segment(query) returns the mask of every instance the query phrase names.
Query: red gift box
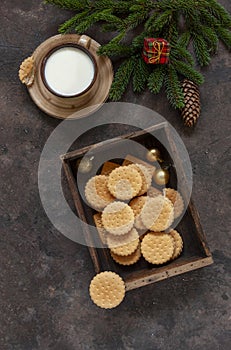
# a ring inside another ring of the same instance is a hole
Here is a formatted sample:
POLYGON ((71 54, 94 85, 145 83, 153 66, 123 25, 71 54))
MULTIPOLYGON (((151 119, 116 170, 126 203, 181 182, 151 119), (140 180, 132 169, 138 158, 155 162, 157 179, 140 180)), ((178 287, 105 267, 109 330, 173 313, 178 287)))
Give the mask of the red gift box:
POLYGON ((169 42, 164 39, 160 38, 145 38, 144 41, 144 46, 142 56, 145 62, 149 64, 166 64, 169 62, 170 46, 169 42))

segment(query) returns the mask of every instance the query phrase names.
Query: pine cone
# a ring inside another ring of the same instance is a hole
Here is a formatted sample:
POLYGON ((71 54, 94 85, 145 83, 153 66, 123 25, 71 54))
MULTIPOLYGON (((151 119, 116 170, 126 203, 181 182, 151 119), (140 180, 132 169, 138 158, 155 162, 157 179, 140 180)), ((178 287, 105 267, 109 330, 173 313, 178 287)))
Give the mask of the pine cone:
POLYGON ((185 107, 182 110, 182 117, 185 125, 189 127, 191 127, 195 125, 200 115, 201 106, 200 105, 200 94, 198 86, 193 82, 187 79, 184 79, 182 83, 183 90, 184 96, 185 107))

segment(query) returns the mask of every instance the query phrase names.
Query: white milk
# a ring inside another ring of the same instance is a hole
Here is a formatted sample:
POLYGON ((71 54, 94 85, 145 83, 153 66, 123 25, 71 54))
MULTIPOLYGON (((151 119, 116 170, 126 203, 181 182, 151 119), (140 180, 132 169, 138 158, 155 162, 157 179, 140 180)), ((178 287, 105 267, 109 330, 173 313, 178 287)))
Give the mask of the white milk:
POLYGON ((48 85, 52 90, 60 95, 65 96, 72 96, 80 93, 84 91, 91 83, 94 77, 94 65, 91 59, 85 52, 80 49, 73 47, 65 47, 59 49, 53 53, 51 55, 47 60, 45 66, 44 75, 45 73, 45 79, 48 85))

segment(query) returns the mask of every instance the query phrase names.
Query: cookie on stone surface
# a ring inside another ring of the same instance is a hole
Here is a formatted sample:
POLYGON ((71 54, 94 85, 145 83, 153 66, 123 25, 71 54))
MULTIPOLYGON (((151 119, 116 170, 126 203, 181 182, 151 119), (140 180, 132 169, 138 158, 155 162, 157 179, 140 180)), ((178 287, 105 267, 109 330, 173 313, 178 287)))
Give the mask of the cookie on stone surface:
POLYGON ((110 253, 114 261, 121 265, 127 266, 135 264, 140 258, 141 256, 140 243, 138 247, 132 254, 131 254, 127 256, 122 256, 114 254, 111 250, 110 253))
POLYGON ((126 203, 117 201, 112 203, 111 203, 103 210, 102 217, 102 222, 105 229, 110 233, 116 235, 121 235, 125 234, 131 230, 133 226, 134 222, 134 214, 132 209, 126 203))
POLYGON ((182 197, 180 193, 177 191, 171 188, 165 188, 163 191, 164 195, 173 203, 174 209, 174 217, 175 219, 179 217, 182 213, 184 209, 184 202, 182 197))
POLYGON ((172 223, 174 219, 174 211, 172 202, 167 198, 161 195, 153 198, 149 198, 148 196, 145 204, 141 212, 141 218, 143 223, 146 228, 157 232, 166 230, 172 223))
POLYGON ((117 274, 111 271, 105 271, 96 275, 92 280, 90 284, 89 290, 90 296, 93 302, 98 306, 102 308, 109 309, 113 308, 119 305, 123 301, 125 294, 125 284, 121 277, 117 274))
POLYGON ((146 234, 141 243, 141 252, 146 261, 153 264, 159 265, 167 262, 172 258, 174 250, 174 240, 170 234, 159 232, 150 232, 146 234))
POLYGON ((142 184, 142 179, 140 174, 137 169, 135 169, 129 166, 119 166, 121 167, 115 169, 110 173, 108 181, 108 188, 112 195, 116 198, 122 200, 128 200, 132 198, 138 194, 141 188, 142 184))
POLYGON ((109 191, 107 186, 108 182, 108 177, 104 175, 97 175, 89 179, 85 187, 85 196, 90 206, 96 210, 100 211, 101 210, 105 208, 109 203, 113 202, 115 198, 113 197, 109 191))

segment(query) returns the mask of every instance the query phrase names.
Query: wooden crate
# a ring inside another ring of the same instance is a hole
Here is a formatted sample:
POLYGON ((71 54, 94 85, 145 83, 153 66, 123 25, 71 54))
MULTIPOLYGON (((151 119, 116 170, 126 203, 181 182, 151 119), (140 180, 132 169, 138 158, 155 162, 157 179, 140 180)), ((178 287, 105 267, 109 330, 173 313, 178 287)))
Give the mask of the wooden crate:
MULTIPOLYGON (((205 235, 202 229, 198 213, 191 199, 186 212, 176 229, 181 233, 184 243, 184 247, 183 252, 179 258, 162 266, 158 267, 148 263, 142 258, 135 264, 131 266, 123 266, 114 262, 110 255, 109 249, 105 248, 94 248, 94 239, 90 230, 86 224, 82 227, 86 243, 89 247, 90 256, 93 262, 96 273, 107 270, 115 271, 124 279, 127 291, 177 275, 187 272, 212 264, 213 260, 209 248, 207 244, 205 235)), ((168 143, 168 145, 175 154, 174 163, 170 170, 170 182, 168 186, 174 188, 177 180, 174 166, 181 167, 181 160, 177 155, 177 149, 170 136, 167 123, 162 123, 157 126, 151 127, 145 130, 135 132, 73 151, 61 156, 63 166, 68 182, 78 216, 84 222, 94 225, 93 216, 96 212, 89 207, 82 199, 80 195, 76 180, 77 166, 77 161, 90 151, 95 158, 102 156, 102 152, 107 159, 121 164, 128 153, 140 159, 145 159, 145 154, 134 154, 132 149, 123 149, 122 141, 126 139, 136 141, 148 149, 156 147, 160 149, 165 159, 169 162, 173 162, 164 145, 155 137, 155 131, 157 131, 159 140, 162 136, 168 143), (119 159, 110 158, 111 152, 116 149, 119 151, 120 155, 124 152, 124 156, 119 159)), ((89 178, 94 175, 89 173, 84 175, 82 185, 84 186, 89 178)), ((97 172, 100 173, 100 167, 97 172)), ((183 198, 185 193, 182 193, 183 198)))

